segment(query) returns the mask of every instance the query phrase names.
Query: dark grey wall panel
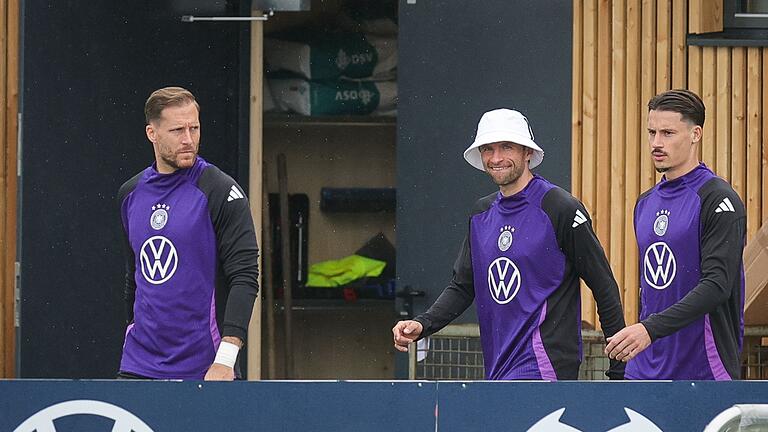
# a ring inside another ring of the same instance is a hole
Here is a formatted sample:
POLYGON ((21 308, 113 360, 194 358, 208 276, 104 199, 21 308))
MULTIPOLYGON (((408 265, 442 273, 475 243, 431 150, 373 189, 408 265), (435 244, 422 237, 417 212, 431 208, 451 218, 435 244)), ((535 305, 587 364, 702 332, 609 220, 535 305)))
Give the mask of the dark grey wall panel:
POLYGON ((171 2, 144 0, 125 2, 26 0, 23 13, 22 174, 20 244, 22 300, 18 375, 24 377, 112 377, 117 369, 123 336, 122 263, 119 246, 119 215, 115 196, 120 184, 153 161, 153 150, 144 133, 143 104, 151 90, 168 85, 181 85, 194 92, 202 106, 201 155, 237 178, 246 178, 240 160, 248 157, 238 152, 239 128, 247 128, 240 117, 247 90, 240 82, 242 61, 247 69, 248 59, 240 56, 241 45, 247 41, 248 23, 180 23, 181 14, 231 14, 243 6, 224 1, 176 0, 171 2))
MULTIPOLYGON (((481 2, 462 0, 401 0, 399 12, 400 25, 398 143, 398 275, 400 286, 409 285, 427 292, 427 297, 416 303, 417 312, 423 310, 434 301, 450 278, 452 265, 467 227, 467 214, 476 199, 498 189, 485 174, 471 167, 463 160, 462 153, 473 140, 477 123, 483 112, 500 107, 517 108, 528 116, 538 143, 546 152, 544 163, 534 171, 570 190, 570 160, 572 5, 570 1, 486 0, 481 2)), ((474 307, 461 320, 474 320, 474 307)))

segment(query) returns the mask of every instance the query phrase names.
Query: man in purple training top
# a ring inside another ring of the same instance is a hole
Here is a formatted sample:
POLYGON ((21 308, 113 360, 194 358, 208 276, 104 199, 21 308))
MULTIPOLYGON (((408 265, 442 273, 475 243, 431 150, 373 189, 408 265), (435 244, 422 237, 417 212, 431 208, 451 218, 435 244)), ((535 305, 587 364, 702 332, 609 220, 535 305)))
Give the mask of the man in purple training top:
POLYGON ((625 328, 610 339, 605 351, 611 358, 628 362, 625 375, 629 379, 727 380, 739 379, 743 329, 744 279, 742 256, 745 243, 746 218, 743 202, 731 186, 699 161, 698 154, 705 117, 705 106, 696 94, 686 90, 671 90, 658 95, 649 100, 648 127, 650 150, 656 170, 664 175, 659 183, 638 198, 634 215, 634 225, 639 250, 641 300, 640 323, 625 328))
POLYGON ((248 202, 240 186, 230 177, 198 156, 200 137, 199 106, 192 94, 183 88, 167 87, 153 92, 145 103, 146 134, 154 149, 156 162, 126 182, 118 193, 124 237, 124 252, 126 263, 125 295, 128 317, 128 324, 118 378, 233 380, 237 356, 246 339, 246 333, 258 287, 258 249, 248 202))
MULTIPOLYGON (((602 248, 593 231, 588 213, 582 204, 569 193, 529 171, 541 163, 545 152, 535 143, 527 118, 516 110, 498 109, 484 114, 479 123, 475 140, 464 153, 464 158, 475 168, 486 171, 500 190, 479 200, 469 220, 469 230, 456 261, 452 280, 430 309, 411 320, 401 321, 393 327, 395 348, 405 352, 410 343, 438 331, 462 313, 474 300, 476 304, 487 380, 577 380, 581 357, 581 334, 579 278, 583 278, 593 291, 605 334, 609 337, 624 326, 618 288, 602 248)), ((611 379, 622 379, 624 370, 621 362, 613 361, 607 374, 611 379)))

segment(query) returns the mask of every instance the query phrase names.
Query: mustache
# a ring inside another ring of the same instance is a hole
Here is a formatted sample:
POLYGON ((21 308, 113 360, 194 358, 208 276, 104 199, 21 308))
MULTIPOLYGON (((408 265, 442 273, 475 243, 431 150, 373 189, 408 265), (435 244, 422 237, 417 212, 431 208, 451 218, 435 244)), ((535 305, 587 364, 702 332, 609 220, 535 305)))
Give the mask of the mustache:
POLYGON ((513 162, 509 162, 511 163, 500 163, 496 164, 488 163, 487 166, 489 168, 499 168, 510 167, 514 167, 517 165, 513 162))

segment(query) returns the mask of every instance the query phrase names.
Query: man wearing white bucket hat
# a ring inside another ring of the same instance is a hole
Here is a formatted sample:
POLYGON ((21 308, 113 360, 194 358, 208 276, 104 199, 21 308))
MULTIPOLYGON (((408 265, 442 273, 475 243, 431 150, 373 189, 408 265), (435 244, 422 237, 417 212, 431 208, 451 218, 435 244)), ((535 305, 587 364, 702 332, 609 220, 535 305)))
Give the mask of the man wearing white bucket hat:
MULTIPOLYGON (((393 329, 395 348, 406 352, 409 344, 438 331, 458 316, 475 301, 478 315, 484 358, 486 380, 542 379, 547 380, 577 379, 581 358, 580 277, 592 288, 605 336, 611 336, 622 328, 624 323, 618 288, 602 248, 592 228, 588 213, 582 204, 569 193, 530 171, 543 161, 544 152, 536 142, 527 118, 516 110, 498 109, 485 113, 480 120, 475 140, 464 152, 464 158, 470 165, 488 173, 500 190, 479 200, 469 220, 469 230, 456 261, 452 280, 429 310, 411 320, 400 321, 393 329)), ((624 367, 614 359, 607 374, 611 379, 623 379, 624 367)))

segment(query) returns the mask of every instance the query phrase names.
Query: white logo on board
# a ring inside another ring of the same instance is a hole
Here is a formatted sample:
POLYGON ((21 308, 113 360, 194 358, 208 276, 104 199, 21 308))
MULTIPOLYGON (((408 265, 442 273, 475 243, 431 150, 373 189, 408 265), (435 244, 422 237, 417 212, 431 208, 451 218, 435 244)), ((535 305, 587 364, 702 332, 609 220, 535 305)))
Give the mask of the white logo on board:
MULTIPOLYGON (((606 432, 663 432, 657 425, 641 414, 626 407, 624 409, 630 421, 611 429, 606 432)), ((526 432, 582 432, 582 431, 564 423, 559 420, 567 408, 561 408, 551 413, 540 420, 530 428, 526 432)))
POLYGON ((115 421, 111 431, 154 432, 148 425, 134 414, 120 407, 105 402, 93 400, 71 400, 50 406, 39 411, 31 416, 16 428, 13 432, 55 431, 54 421, 60 418, 75 415, 87 415, 104 417, 115 421))

